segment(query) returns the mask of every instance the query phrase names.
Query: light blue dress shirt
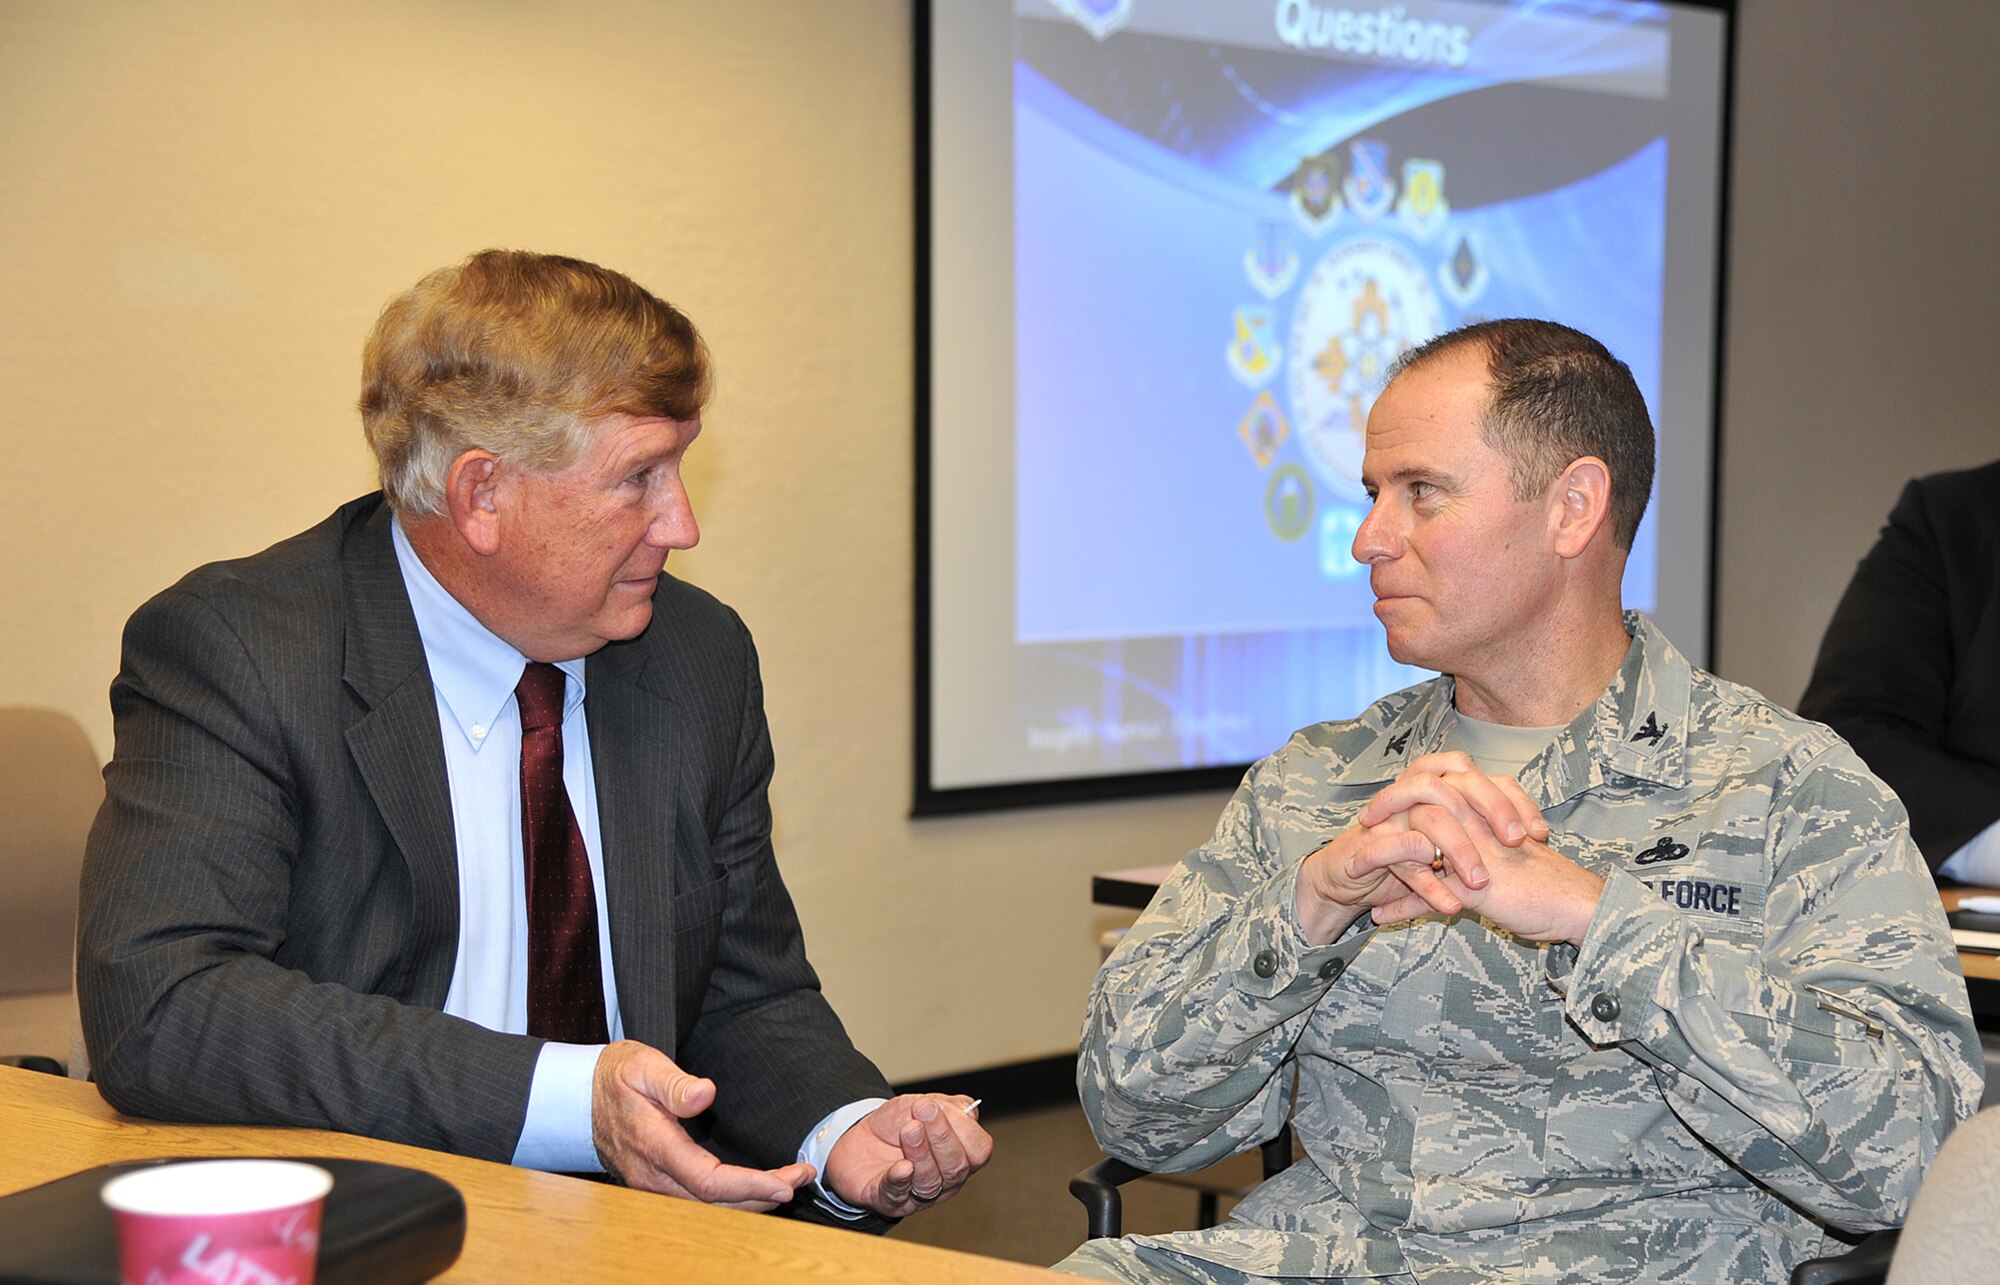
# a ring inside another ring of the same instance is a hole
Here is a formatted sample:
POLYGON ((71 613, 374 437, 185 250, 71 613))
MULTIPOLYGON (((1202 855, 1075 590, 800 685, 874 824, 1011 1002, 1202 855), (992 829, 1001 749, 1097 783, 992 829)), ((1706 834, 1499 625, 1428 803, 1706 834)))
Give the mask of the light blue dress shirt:
MULTIPOLYGON (((443 1011, 495 1030, 526 1033, 527 927, 519 786, 521 727, 515 690, 528 659, 485 627, 437 581, 415 553, 399 521, 392 523, 392 540, 429 665, 441 728, 458 859, 459 946, 443 1011)), ((546 1044, 536 1066, 523 1130, 512 1162, 527 1167, 577 1172, 600 1169, 590 1129, 592 1077, 601 1046, 546 1044)), ((591 866, 608 1028, 613 1041, 623 1036, 612 959, 595 783, 584 712, 585 662, 577 658, 557 665, 566 675, 563 722, 564 778, 591 866)))
MULTIPOLYGON (((526 1033, 527 925, 519 786, 521 727, 515 690, 528 658, 485 627, 437 581, 412 548, 400 521, 392 521, 392 541, 425 651, 441 726, 458 860, 459 947, 443 1011, 497 1031, 526 1033)), ((595 1066, 604 1046, 549 1043, 543 1047, 535 1067, 523 1130, 512 1160, 517 1166, 571 1172, 601 1170, 591 1132, 591 1095, 595 1066)), ((591 866, 608 1032, 613 1041, 624 1037, 613 968, 597 801, 584 702, 587 664, 580 658, 557 663, 567 677, 563 713, 564 779, 591 866)), ((798 1158, 823 1173, 826 1154, 842 1132, 883 1100, 866 1099, 831 1112, 802 1142, 798 1158)), ((837 1212, 860 1213, 822 1189, 821 1200, 837 1212)))

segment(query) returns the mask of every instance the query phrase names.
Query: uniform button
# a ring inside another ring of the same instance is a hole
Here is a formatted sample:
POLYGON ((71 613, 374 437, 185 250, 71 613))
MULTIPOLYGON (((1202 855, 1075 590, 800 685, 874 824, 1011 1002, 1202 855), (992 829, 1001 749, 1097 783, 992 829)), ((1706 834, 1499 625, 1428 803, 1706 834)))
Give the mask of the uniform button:
POLYGON ((1266 949, 1257 953, 1253 960, 1253 970, 1260 978, 1269 978, 1275 974, 1278 962, 1276 952, 1266 949))
POLYGON ((1591 1000, 1590 1013, 1596 1019, 1603 1022, 1613 1021, 1619 1016, 1620 1006, 1616 997, 1609 993, 1600 993, 1591 1000))
POLYGON ((1322 980, 1331 982, 1337 979, 1344 971, 1346 963, 1343 959, 1333 958, 1324 963, 1319 970, 1319 976, 1322 980))

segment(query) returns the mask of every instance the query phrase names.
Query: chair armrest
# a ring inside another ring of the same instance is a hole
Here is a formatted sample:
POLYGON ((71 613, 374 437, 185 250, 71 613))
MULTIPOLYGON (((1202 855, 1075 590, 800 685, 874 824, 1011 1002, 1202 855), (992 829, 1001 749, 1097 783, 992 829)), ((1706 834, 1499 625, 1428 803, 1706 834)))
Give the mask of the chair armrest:
POLYGON ((38 1055, 0 1055, 0 1065, 53 1075, 60 1077, 65 1075, 66 1071, 62 1063, 49 1057, 38 1055))
POLYGON ((1847 1253, 1808 1260, 1796 1265, 1791 1276, 1791 1285, 1881 1285, 1886 1279, 1891 1259, 1899 1237, 1899 1230, 1891 1229, 1868 1234, 1847 1253))
POLYGON ((1260 1147, 1263 1178, 1267 1180, 1285 1171, 1294 1163, 1294 1144, 1292 1128, 1288 1120, 1273 1137, 1265 1141, 1260 1147))
POLYGON ((1146 1175, 1146 1171, 1115 1158, 1106 1158, 1077 1174, 1068 1184, 1069 1192, 1084 1205, 1088 1224, 1087 1239, 1093 1239, 1120 1236, 1122 1224, 1122 1198, 1118 1188, 1123 1184, 1146 1175))
MULTIPOLYGON (((1106 1158, 1077 1174, 1068 1185, 1069 1192, 1085 1207, 1088 1225, 1087 1239, 1120 1236, 1122 1228, 1122 1196, 1117 1188, 1138 1178, 1152 1176, 1151 1172, 1114 1158, 1106 1158)), ((1288 1120, 1272 1138, 1260 1145, 1262 1177, 1269 1180, 1293 1164, 1293 1133, 1288 1120)))

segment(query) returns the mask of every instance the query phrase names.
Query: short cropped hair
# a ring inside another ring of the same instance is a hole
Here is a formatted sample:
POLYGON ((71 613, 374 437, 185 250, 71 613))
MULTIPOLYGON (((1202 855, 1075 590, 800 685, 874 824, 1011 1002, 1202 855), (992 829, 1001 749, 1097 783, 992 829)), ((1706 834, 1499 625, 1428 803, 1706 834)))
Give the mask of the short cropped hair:
POLYGON ((559 471, 580 459, 589 444, 591 424, 612 413, 688 421, 698 416, 709 395, 710 369, 707 348, 689 318, 621 274, 578 259, 494 248, 430 274, 385 306, 364 348, 360 406, 365 435, 376 457, 382 489, 396 512, 412 517, 441 515, 449 469, 463 452, 477 447, 534 472, 559 471))
POLYGON ((1648 410, 1629 367, 1591 336, 1557 322, 1500 318, 1451 330, 1402 355, 1392 367, 1390 378, 1471 344, 1485 349, 1491 396, 1482 427, 1482 440, 1507 457, 1512 494, 1516 500, 1532 499, 1577 458, 1594 455, 1608 464, 1611 476, 1610 514, 1616 546, 1630 550, 1648 502, 1655 471, 1655 437, 1648 410))

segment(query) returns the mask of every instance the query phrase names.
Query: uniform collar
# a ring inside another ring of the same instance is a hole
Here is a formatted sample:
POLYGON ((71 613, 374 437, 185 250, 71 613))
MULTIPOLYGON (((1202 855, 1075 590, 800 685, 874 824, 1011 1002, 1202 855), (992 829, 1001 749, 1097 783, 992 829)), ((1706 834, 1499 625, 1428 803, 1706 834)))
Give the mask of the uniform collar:
MULTIPOLYGON (((1643 613, 1628 610, 1623 623, 1633 641, 1618 672, 1605 692, 1560 733, 1550 748, 1524 769, 1522 784, 1544 809, 1577 796, 1615 774, 1675 788, 1687 782, 1686 728, 1693 678, 1692 665, 1643 613)), ((1363 721, 1381 720, 1372 739, 1336 773, 1339 784, 1360 786, 1391 781, 1414 759, 1441 748, 1455 718, 1455 681, 1448 675, 1397 694, 1370 708, 1363 721)))

